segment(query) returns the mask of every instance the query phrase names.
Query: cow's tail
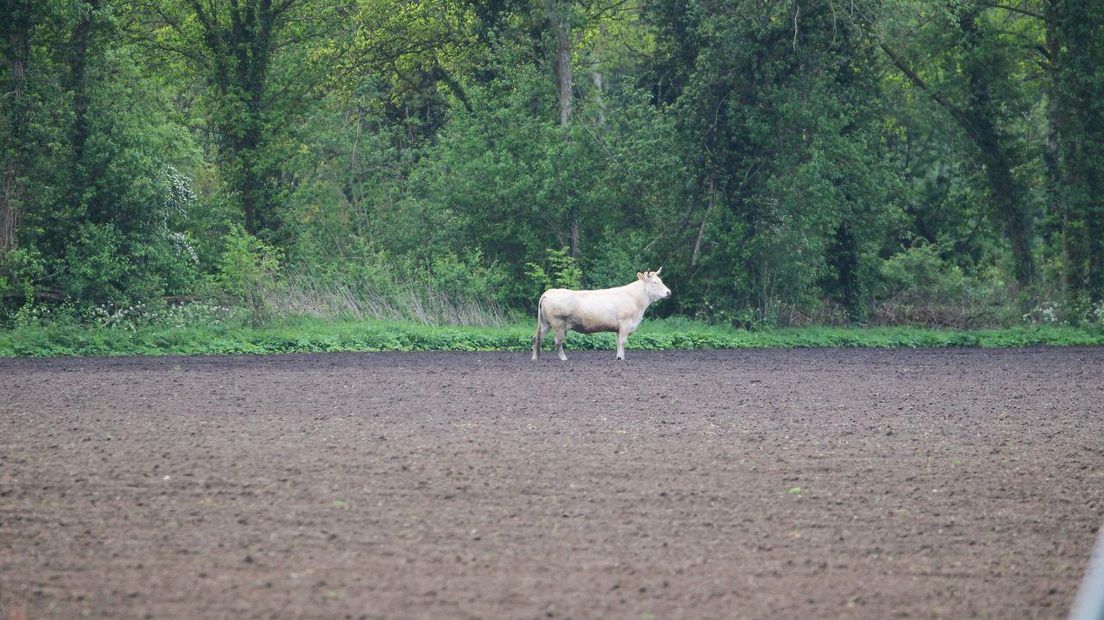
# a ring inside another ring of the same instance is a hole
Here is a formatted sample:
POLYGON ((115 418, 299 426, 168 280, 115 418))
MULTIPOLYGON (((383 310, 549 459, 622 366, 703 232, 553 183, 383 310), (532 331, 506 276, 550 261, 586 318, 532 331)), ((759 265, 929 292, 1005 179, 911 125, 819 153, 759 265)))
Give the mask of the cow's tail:
POLYGON ((533 359, 537 359, 540 354, 544 331, 543 326, 545 322, 543 315, 543 303, 547 292, 539 298, 536 316, 536 330, 532 340, 533 359))

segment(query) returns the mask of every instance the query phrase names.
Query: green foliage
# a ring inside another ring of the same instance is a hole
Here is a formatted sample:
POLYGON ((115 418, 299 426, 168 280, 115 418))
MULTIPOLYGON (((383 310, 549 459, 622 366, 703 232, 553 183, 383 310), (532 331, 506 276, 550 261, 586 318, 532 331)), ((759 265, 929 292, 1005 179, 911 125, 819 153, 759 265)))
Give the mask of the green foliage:
POLYGON ((504 323, 505 312, 495 299, 506 275, 494 265, 485 265, 477 252, 463 256, 440 254, 425 262, 414 262, 393 257, 384 251, 363 255, 351 261, 316 261, 310 269, 292 270, 269 297, 268 306, 272 313, 282 316, 304 316, 347 319, 379 319, 412 321, 432 325, 499 325, 504 323))
POLYGON ((577 289, 581 288, 583 274, 574 257, 569 254, 569 249, 565 247, 558 249, 547 248, 546 266, 530 262, 526 263, 527 274, 534 285, 534 299, 539 297, 542 292, 550 288, 558 288, 577 289))
MULTIPOLYGON (((28 325, 0 333, 0 357, 20 356, 249 354, 350 351, 517 351, 520 356, 531 348, 532 325, 513 325, 497 328, 435 327, 403 322, 367 321, 347 322, 300 320, 277 327, 250 327, 221 309, 209 307, 197 310, 168 310, 161 312, 162 323, 155 325, 127 320, 104 322, 98 327, 69 323, 51 322, 48 326, 28 325), (172 312, 184 317, 171 321, 172 312)), ((1104 331, 1051 326, 1024 327, 998 330, 951 331, 908 327, 855 329, 822 327, 758 331, 747 331, 678 319, 647 321, 629 341, 629 350, 669 350, 739 348, 852 347, 967 347, 1080 346, 1104 344, 1104 331)), ((579 335, 571 332, 566 345, 570 350, 612 351, 616 345, 612 334, 579 335)))
POLYGON ((1050 189, 1058 207, 1055 214, 1061 217, 1062 261, 1066 291, 1072 305, 1088 306, 1104 301, 1104 204, 1101 199, 1104 192, 1104 128, 1104 77, 1100 69, 1104 59, 1104 8, 1099 3, 1061 2, 1046 3, 1045 8, 1053 39, 1049 41, 1051 77, 1052 121, 1056 150, 1050 189))
POLYGON ((67 269, 61 283, 65 290, 73 297, 90 300, 95 303, 125 303, 127 299, 126 286, 127 262, 120 254, 121 236, 111 224, 101 225, 86 223, 79 228, 75 240, 68 245, 65 260, 67 269))
POLYGON ((136 50, 119 39, 116 2, 80 3, 43 3, 33 15, 39 22, 25 34, 31 42, 26 85, 14 95, 31 98, 40 110, 25 117, 5 116, 7 130, 22 136, 25 151, 34 155, 19 172, 29 180, 18 193, 18 204, 4 203, 18 225, 15 247, 6 253, 0 246, 0 278, 22 289, 19 296, 4 295, 0 303, 11 310, 17 297, 31 298, 31 287, 41 300, 69 299, 86 305, 108 304, 122 306, 140 301, 159 305, 165 295, 188 295, 201 274, 187 225, 196 201, 188 178, 173 167, 174 163, 184 164, 195 154, 190 137, 171 116, 172 96, 159 77, 144 73, 136 50))
POLYGON ((46 275, 46 269, 41 255, 33 249, 23 248, 17 248, 0 255, 0 280, 0 298, 6 297, 27 302, 33 301, 36 283, 40 282, 46 275))
MULTIPOLYGON (((881 26, 896 42, 882 47, 895 66, 907 79, 907 83, 918 90, 928 108, 953 121, 952 130, 969 145, 963 163, 974 170, 984 192, 979 198, 986 208, 983 214, 991 236, 999 240, 1010 256, 1012 275, 1021 289, 1031 286, 1036 279, 1033 220, 1038 195, 1030 191, 1044 171, 1039 157, 1045 149, 1029 149, 1027 142, 1038 127, 1047 122, 1041 116, 1045 111, 1026 87, 1036 69, 1023 58, 1023 42, 1042 35, 1041 23, 1034 24, 979 2, 945 2, 930 8, 930 3, 901 2, 889 6, 881 26)), ((907 124, 931 124, 922 119, 906 119, 907 124)))
MULTIPOLYGON (((257 326, 301 319, 400 320, 416 325, 507 325, 548 287, 597 288, 626 284, 636 272, 661 266, 675 297, 655 311, 747 327, 861 324, 1096 326, 1104 298, 1104 174, 1103 15, 1099 3, 861 0, 850 3, 675 0, 616 2, 436 2, 303 0, 20 2, 0 25, 6 94, 0 103, 0 320, 6 325, 101 321, 135 326, 186 299, 236 307, 257 326)), ((700 345, 693 336, 640 335, 658 347, 700 345)))
MULTIPOLYGON (((515 307, 534 303, 533 264, 544 266, 548 247, 567 247, 584 274, 582 286, 605 286, 625 283, 644 266, 637 264, 649 237, 654 238, 678 200, 680 159, 666 147, 663 139, 673 137, 672 122, 648 107, 635 92, 625 93, 626 100, 605 99, 607 123, 601 126, 592 115, 598 112, 584 103, 575 111, 580 121, 564 128, 556 122, 554 85, 536 66, 504 67, 518 62, 518 48, 495 48, 488 64, 502 76, 468 89, 472 110, 456 109, 434 145, 413 168, 411 178, 414 194, 393 212, 391 234, 408 229, 401 237, 430 235, 431 246, 460 250, 474 241, 485 258, 511 271, 499 301, 515 307)), ((547 284, 554 285, 556 276, 549 272, 547 284)))
POLYGON ((234 227, 224 238, 225 248, 218 265, 218 271, 215 281, 220 294, 242 304, 251 311, 254 321, 258 324, 269 317, 269 301, 276 289, 280 265, 279 250, 245 231, 240 227, 234 227))
POLYGON ((726 318, 742 309, 751 309, 758 319, 771 324, 793 314, 823 314, 825 306, 841 306, 856 320, 864 315, 879 253, 900 215, 887 195, 895 186, 877 118, 882 117, 873 44, 853 21, 838 20, 828 2, 802 8, 799 20, 792 6, 776 3, 735 2, 712 11, 691 2, 683 9, 672 3, 660 28, 661 49, 671 50, 663 65, 686 63, 674 72, 681 77, 677 96, 672 95, 686 160, 697 173, 686 214, 670 222, 677 234, 669 238, 669 251, 682 255, 671 274, 691 290, 675 300, 685 310, 726 318))
POLYGON ((1015 296, 1009 293, 1010 287, 1000 270, 994 268, 980 273, 969 274, 959 266, 947 260, 935 244, 920 244, 895 255, 881 263, 879 285, 876 297, 878 302, 871 320, 884 324, 913 324, 960 328, 1013 323, 1018 315, 1015 296))
POLYGON ((886 296, 904 297, 911 300, 930 300, 943 303, 959 301, 967 291, 964 274, 957 265, 949 264, 941 257, 937 247, 931 244, 923 244, 908 249, 883 262, 881 270, 886 296))

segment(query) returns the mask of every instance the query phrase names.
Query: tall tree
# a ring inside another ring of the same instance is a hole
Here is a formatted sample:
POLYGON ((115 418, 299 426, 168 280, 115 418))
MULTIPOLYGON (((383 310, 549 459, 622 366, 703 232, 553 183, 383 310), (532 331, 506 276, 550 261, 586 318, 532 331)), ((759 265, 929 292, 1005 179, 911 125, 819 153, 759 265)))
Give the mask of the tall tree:
POLYGON ((678 94, 673 112, 681 125, 686 159, 696 173, 695 192, 682 215, 672 222, 671 251, 682 258, 699 303, 752 306, 766 316, 784 306, 813 306, 816 299, 830 299, 857 316, 864 301, 865 276, 877 246, 871 233, 882 228, 889 205, 881 195, 888 168, 881 163, 876 118, 880 97, 872 45, 853 24, 835 17, 832 3, 748 2, 671 2, 664 10, 666 28, 661 28, 656 48, 664 53, 655 64, 654 75, 665 75, 663 92, 678 94))
POLYGON ((3 112, 3 141, 0 145, 3 149, 4 159, 0 189, 0 256, 18 245, 18 228, 22 214, 29 155, 28 142, 28 100, 26 96, 27 75, 30 58, 30 37, 35 3, 30 0, 3 0, 3 13, 6 17, 0 29, 6 62, 4 83, 5 87, 0 108, 3 112))
POLYGON ((285 129, 290 120, 288 108, 298 106, 311 85, 303 83, 311 74, 302 54, 297 57, 299 65, 280 67, 280 73, 274 73, 279 59, 301 51, 302 46, 332 28, 344 7, 340 3, 303 0, 192 0, 151 0, 137 5, 132 14, 134 34, 159 51, 167 50, 183 56, 210 86, 209 111, 217 145, 221 176, 234 199, 241 207, 245 229, 252 234, 273 235, 280 227, 275 184, 279 174, 266 150, 271 145, 273 133, 285 129))
POLYGON ((286 17, 297 2, 290 0, 274 3, 270 0, 231 1, 221 5, 211 3, 206 7, 196 0, 191 0, 189 4, 202 29, 202 40, 207 52, 207 76, 218 95, 216 122, 220 153, 243 210, 245 229, 253 235, 278 226, 261 157, 266 136, 265 117, 269 103, 266 98, 276 37, 286 24, 286 17))
MULTIPOLYGON (((984 166, 984 172, 993 206, 994 219, 1003 230, 1010 244, 1016 281, 1022 289, 1033 282, 1036 270, 1032 246, 1033 233, 1028 190, 1014 172, 1026 160, 1022 139, 1011 126, 1017 112, 1025 107, 1024 95, 1015 88, 1012 67, 1019 61, 1012 49, 998 38, 999 27, 986 24, 988 3, 971 1, 967 2, 950 2, 942 6, 914 5, 924 11, 935 10, 935 14, 925 19, 928 29, 937 32, 929 35, 928 45, 946 45, 946 53, 933 57, 942 60, 943 67, 928 69, 941 75, 941 84, 923 76, 915 61, 911 61, 882 35, 879 45, 894 66, 917 88, 924 92, 955 121, 976 149, 984 166)), ((916 22, 905 19, 898 23, 910 27, 916 22)))
POLYGON ((547 0, 548 21, 553 34, 555 49, 555 60, 554 64, 558 85, 559 114, 561 127, 567 127, 571 120, 573 106, 572 33, 572 3, 560 0, 547 0))
POLYGON ((1074 299, 1099 302, 1104 299, 1104 171, 1104 64, 1104 7, 1100 3, 1071 0, 1045 0, 1053 67, 1054 118, 1060 180, 1057 196, 1061 203, 1065 277, 1066 289, 1074 299))
POLYGON ((75 207, 82 204, 89 182, 85 169, 85 147, 90 136, 89 119, 90 86, 88 81, 89 59, 92 49, 98 15, 101 5, 101 0, 84 0, 74 4, 74 25, 68 39, 66 62, 68 73, 66 80, 66 88, 70 93, 72 104, 72 121, 69 133, 70 144, 69 185, 68 202, 75 207))

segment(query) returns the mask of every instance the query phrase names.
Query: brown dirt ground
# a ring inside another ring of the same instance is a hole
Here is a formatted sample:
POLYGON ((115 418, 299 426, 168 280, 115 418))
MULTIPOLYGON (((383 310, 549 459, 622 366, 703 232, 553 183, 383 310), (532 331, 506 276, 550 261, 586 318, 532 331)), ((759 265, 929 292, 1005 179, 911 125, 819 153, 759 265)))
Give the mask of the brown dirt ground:
POLYGON ((574 353, 566 364, 548 356, 533 364, 526 354, 344 354, 253 357, 0 360, 0 618, 567 618, 966 618, 1060 618, 1068 610, 1104 512, 1104 348, 1015 350, 794 350, 629 353, 628 363, 615 363, 612 352, 574 353))

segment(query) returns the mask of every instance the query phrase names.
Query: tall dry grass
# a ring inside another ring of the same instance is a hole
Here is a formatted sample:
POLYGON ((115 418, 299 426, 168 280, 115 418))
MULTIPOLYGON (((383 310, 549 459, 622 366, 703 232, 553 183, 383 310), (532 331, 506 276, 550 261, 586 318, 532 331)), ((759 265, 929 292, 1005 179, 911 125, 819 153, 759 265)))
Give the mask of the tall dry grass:
POLYGON ((272 289, 265 301, 269 313, 279 316, 306 316, 322 318, 362 320, 366 319, 408 321, 426 325, 462 325, 502 327, 510 322, 505 310, 494 300, 469 298, 437 290, 426 284, 415 283, 391 285, 387 290, 362 289, 338 282, 325 282, 303 279, 284 283, 272 289))

